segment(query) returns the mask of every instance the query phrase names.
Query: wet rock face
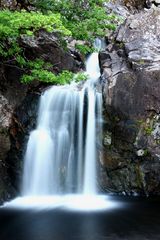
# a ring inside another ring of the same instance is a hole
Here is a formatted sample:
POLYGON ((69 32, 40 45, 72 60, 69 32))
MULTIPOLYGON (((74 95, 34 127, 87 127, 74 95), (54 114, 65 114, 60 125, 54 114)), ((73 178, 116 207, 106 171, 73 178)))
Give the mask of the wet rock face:
POLYGON ((12 182, 8 173, 8 171, 10 167, 10 163, 7 163, 6 158, 7 160, 8 153, 11 147, 11 141, 10 128, 12 124, 13 118, 14 108, 15 110, 16 105, 20 104, 27 91, 27 86, 22 86, 22 85, 19 80, 19 79, 21 75, 21 71, 13 66, 14 67, 8 66, 2 66, 1 64, 0 73, 0 127, 0 203, 4 201, 5 200, 9 199, 15 195, 15 190, 13 187, 12 182))
POLYGON ((20 172, 22 169, 22 159, 23 161, 22 154, 20 157, 20 152, 24 149, 22 140, 26 131, 25 126, 22 125, 19 120, 20 116, 24 118, 28 113, 28 122, 30 117, 28 111, 28 110, 21 107, 23 101, 28 103, 28 107, 32 106, 32 102, 28 102, 29 95, 29 88, 35 89, 33 87, 25 85, 20 83, 21 70, 15 67, 2 66, 1 70, 0 85, 0 203, 13 197, 17 194, 18 190, 19 182, 14 179, 19 179, 20 172), (21 139, 17 140, 19 136, 21 131, 21 139), (19 109, 19 115, 17 115, 17 109, 19 109), (23 126, 24 128, 22 132, 23 126), (19 154, 19 158, 17 157, 19 154))
POLYGON ((30 132, 34 129, 35 129, 37 122, 37 118, 39 103, 40 93, 34 93, 36 92, 32 93, 28 93, 27 95, 21 103, 14 111, 12 118, 12 124, 10 128, 10 145, 11 143, 10 150, 7 156, 6 161, 9 167, 8 170, 8 174, 10 178, 12 184, 17 193, 21 192, 20 191, 22 181, 22 177, 23 167, 24 163, 23 162, 27 144, 30 132))
POLYGON ((4 96, 0 95, 0 113, 1 111, 0 118, 0 177, 0 194, 1 198, 0 199, 0 204, 5 198, 6 200, 9 196, 9 194, 6 190, 6 188, 10 189, 10 192, 11 190, 9 180, 7 172, 7 166, 5 162, 3 161, 7 156, 7 152, 9 151, 10 147, 10 140, 8 132, 11 121, 11 108, 9 105, 7 100, 4 96))
POLYGON ((103 146, 100 155, 101 161, 101 184, 105 191, 110 191, 131 194, 137 193, 151 195, 157 194, 160 195, 160 178, 159 174, 160 168, 160 94, 160 54, 159 56, 160 44, 159 38, 160 32, 160 9, 155 7, 130 17, 120 27, 116 33, 111 37, 110 42, 105 51, 100 53, 100 62, 102 74, 104 104, 105 108, 104 113, 104 127, 103 146), (109 146, 105 140, 109 135, 111 139, 109 146))

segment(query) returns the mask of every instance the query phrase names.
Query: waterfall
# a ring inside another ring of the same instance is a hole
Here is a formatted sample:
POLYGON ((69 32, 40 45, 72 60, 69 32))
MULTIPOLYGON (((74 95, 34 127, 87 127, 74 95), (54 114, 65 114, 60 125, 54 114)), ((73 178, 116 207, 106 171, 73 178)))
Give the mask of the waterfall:
POLYGON ((64 86, 54 86, 44 92, 40 99, 40 103, 38 117, 37 126, 35 130, 30 133, 30 135, 24 160, 24 170, 22 188, 22 196, 36 196, 57 195, 73 193, 77 194, 96 195, 97 191, 96 182, 96 161, 97 157, 96 144, 99 140, 98 137, 101 131, 101 125, 102 103, 101 95, 96 89, 96 85, 100 76, 98 57, 98 53, 93 53, 86 62, 86 72, 88 76, 88 79, 82 88, 75 84, 64 86))

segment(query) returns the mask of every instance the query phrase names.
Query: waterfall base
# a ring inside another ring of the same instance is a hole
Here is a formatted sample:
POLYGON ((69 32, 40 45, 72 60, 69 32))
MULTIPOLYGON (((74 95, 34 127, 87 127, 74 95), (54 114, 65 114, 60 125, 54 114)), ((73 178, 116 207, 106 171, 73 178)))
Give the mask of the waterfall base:
POLYGON ((73 211, 69 209, 64 209, 59 207, 39 210, 35 209, 15 208, 0 208, 0 239, 3 240, 38 240, 36 239, 45 240, 49 240, 53 239, 60 240, 120 240, 160 240, 160 199, 156 198, 146 198, 117 196, 113 196, 106 199, 108 203, 108 209, 101 211, 73 211), (115 203, 115 206, 110 206, 110 200, 115 203))
POLYGON ((73 195, 65 195, 61 196, 57 195, 49 196, 40 196, 42 197, 37 196, 33 196, 19 197, 10 202, 7 202, 1 207, 8 208, 31 209, 37 210, 46 209, 62 208, 67 210, 67 209, 72 211, 100 211, 102 210, 115 208, 120 206, 115 201, 111 200, 109 196, 103 195, 94 196, 90 195, 80 195, 74 194, 76 195, 71 194, 73 195))

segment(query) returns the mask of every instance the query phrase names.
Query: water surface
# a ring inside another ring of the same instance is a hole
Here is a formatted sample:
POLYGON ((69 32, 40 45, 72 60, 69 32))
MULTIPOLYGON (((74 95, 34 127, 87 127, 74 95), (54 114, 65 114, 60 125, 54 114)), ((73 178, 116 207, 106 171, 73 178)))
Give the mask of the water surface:
POLYGON ((154 198, 150 198, 146 199, 142 198, 115 197, 111 199, 111 200, 120 206, 117 208, 111 208, 101 211, 79 211, 66 209, 59 207, 37 210, 28 210, 5 208, 0 208, 0 240, 75 240, 141 240, 160 240, 160 199, 154 198))

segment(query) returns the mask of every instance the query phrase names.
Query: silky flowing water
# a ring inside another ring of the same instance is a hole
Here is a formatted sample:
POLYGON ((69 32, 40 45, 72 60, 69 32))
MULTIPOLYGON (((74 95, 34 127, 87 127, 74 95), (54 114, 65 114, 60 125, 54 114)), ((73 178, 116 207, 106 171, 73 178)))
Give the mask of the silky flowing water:
POLYGON ((66 86, 54 86, 44 92, 41 97, 37 124, 37 128, 31 132, 27 146, 24 162, 24 169, 22 189, 22 196, 38 196, 55 195, 73 193, 89 195, 93 195, 97 194, 96 183, 96 161, 97 157, 96 144, 100 137, 101 127, 99 123, 102 117, 101 115, 102 101, 101 95, 96 89, 96 85, 99 81, 100 73, 98 59, 98 53, 93 53, 86 62, 86 72, 88 76, 88 79, 81 89, 79 85, 73 84, 66 86))
MULTIPOLYGON (((100 83, 100 72, 98 56, 98 52, 93 52, 86 61, 86 73, 89 79, 84 83, 73 83, 69 85, 61 86, 52 86, 41 95, 40 100, 37 123, 36 129, 31 132, 29 138, 24 159, 24 171, 23 171, 21 196, 6 204, 4 206, 23 207, 50 207, 63 206, 70 209, 90 211, 101 210, 109 207, 113 208, 116 204, 108 201, 106 196, 99 196, 97 186, 97 161, 98 157, 97 146, 102 139, 102 97, 100 83)), ((98 38, 95 42, 95 47, 100 50, 102 43, 98 38)))

